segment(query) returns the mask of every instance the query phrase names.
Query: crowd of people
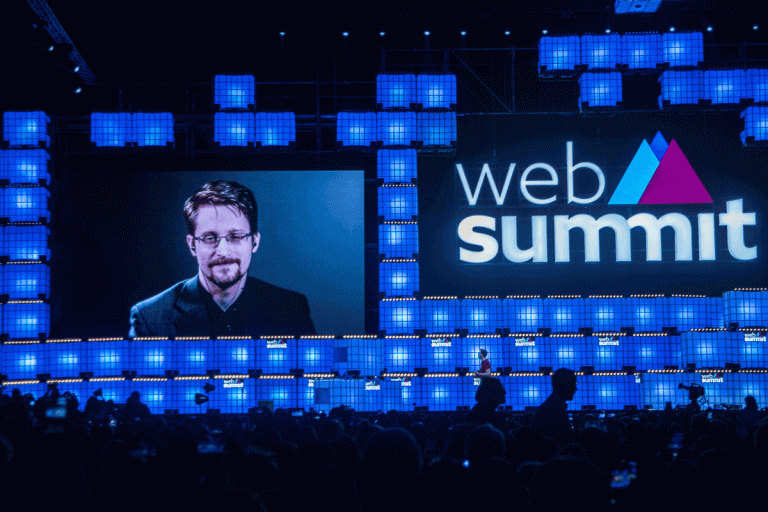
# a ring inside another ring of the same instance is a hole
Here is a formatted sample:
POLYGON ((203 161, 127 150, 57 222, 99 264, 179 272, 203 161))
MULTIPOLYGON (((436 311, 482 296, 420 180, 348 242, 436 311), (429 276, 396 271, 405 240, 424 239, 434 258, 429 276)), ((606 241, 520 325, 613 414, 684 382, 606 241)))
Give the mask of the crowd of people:
POLYGON ((7 500, 36 509, 103 510, 199 509, 221 507, 271 511, 320 507, 346 511, 500 509, 508 510, 605 509, 625 510, 723 508, 730 510, 765 510, 768 500, 765 462, 768 458, 768 424, 751 396, 744 410, 697 411, 690 409, 620 412, 601 419, 597 413, 574 413, 570 419, 564 407, 577 388, 572 373, 554 373, 553 394, 536 414, 498 410, 505 393, 498 379, 484 378, 476 393, 477 405, 468 412, 357 412, 346 406, 335 407, 329 414, 256 408, 243 415, 151 415, 135 391, 125 404, 114 404, 95 393, 80 411, 76 397, 54 387, 37 400, 14 389, 0 398, 0 475, 7 500))

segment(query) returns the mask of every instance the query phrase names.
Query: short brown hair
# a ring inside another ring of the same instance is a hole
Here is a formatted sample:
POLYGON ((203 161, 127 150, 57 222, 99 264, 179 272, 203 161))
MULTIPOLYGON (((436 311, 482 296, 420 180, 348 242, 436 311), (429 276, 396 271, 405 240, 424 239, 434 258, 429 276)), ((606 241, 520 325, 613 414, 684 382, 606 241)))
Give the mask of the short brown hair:
POLYGON ((228 206, 235 206, 247 219, 252 233, 258 233, 258 209, 256 200, 252 191, 246 187, 236 182, 219 180, 207 183, 186 200, 183 210, 183 214, 187 227, 188 233, 194 237, 195 232, 197 212, 201 206, 210 205, 217 206, 221 205, 228 206))

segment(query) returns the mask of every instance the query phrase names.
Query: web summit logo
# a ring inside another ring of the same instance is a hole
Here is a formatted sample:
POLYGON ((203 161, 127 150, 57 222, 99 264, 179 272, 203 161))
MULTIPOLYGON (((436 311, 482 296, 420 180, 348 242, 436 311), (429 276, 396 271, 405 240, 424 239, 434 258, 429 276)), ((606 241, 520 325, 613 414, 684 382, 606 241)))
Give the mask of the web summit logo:
MULTIPOLYGON (((598 218, 582 213, 575 215, 554 215, 551 223, 546 215, 531 215, 531 247, 524 249, 519 248, 517 232, 517 216, 468 215, 458 223, 457 232, 460 241, 459 260, 466 263, 487 263, 498 256, 500 242, 504 260, 513 263, 546 263, 548 259, 549 229, 553 226, 554 263, 567 263, 571 261, 570 230, 580 230, 584 238, 584 262, 601 262, 600 229, 612 229, 615 236, 615 262, 632 262, 632 252, 630 230, 641 227, 645 235, 645 262, 662 262, 662 228, 671 228, 674 232, 674 258, 675 262, 717 261, 716 240, 716 218, 720 227, 724 227, 729 253, 733 260, 748 261, 757 259, 757 246, 746 246, 745 233, 748 226, 756 226, 756 213, 743 211, 743 199, 727 200, 725 212, 713 213, 714 202, 675 140, 668 143, 659 131, 650 144, 643 141, 607 205, 711 205, 708 211, 694 214, 671 211, 660 216, 643 212, 627 218, 617 213, 608 213, 598 218), (497 220, 501 223, 500 241, 497 234, 497 220), (694 258, 694 246, 698 249, 694 258)), ((565 176, 568 204, 590 205, 600 198, 605 190, 605 176, 598 165, 586 161, 574 163, 573 142, 567 141, 565 176), (575 195, 576 171, 593 173, 597 178, 597 189, 590 197, 575 195)), ((548 195, 546 187, 559 186, 560 177, 552 165, 540 162, 529 165, 519 179, 521 196, 532 204, 545 206, 556 201, 558 194, 548 195), (531 180, 528 175, 535 170, 544 170, 550 175, 548 180, 531 180)), ((462 213, 476 207, 484 184, 486 180, 497 206, 504 206, 516 165, 511 163, 500 191, 487 163, 482 166, 473 191, 463 165, 457 162, 456 167, 468 204, 462 213)))

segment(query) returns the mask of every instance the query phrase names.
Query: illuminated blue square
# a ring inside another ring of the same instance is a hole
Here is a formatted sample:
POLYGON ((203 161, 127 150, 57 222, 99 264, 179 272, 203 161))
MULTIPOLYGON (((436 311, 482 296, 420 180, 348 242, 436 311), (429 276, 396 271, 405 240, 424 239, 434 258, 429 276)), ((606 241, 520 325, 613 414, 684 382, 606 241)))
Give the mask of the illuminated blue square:
POLYGON ((377 115, 377 135, 376 139, 382 142, 384 146, 407 146, 417 139, 417 129, 416 114, 413 112, 379 112, 377 115))
POLYGON ((585 35, 580 38, 581 64, 585 65, 590 69, 596 69, 615 68, 621 61, 621 37, 617 34, 612 34, 608 35, 585 35))
POLYGON ((48 241, 50 236, 50 229, 44 225, 28 225, 17 226, 9 225, 4 227, 2 240, 3 244, 2 249, 2 254, 7 256, 12 260, 38 260, 42 257, 50 258, 50 250, 48 245, 48 241))
POLYGON ((628 314, 628 309, 626 299, 618 297, 616 298, 591 298, 585 299, 586 310, 591 319, 591 325, 595 331, 617 331, 624 327, 632 326, 632 321, 628 314))
POLYGON ((503 349, 503 359, 506 364, 496 366, 509 366, 515 371, 538 371, 541 366, 544 366, 542 362, 544 337, 538 336, 517 334, 506 338, 503 349))
POLYGON ((407 297, 412 296, 419 290, 419 268, 417 262, 389 262, 385 261, 379 264, 379 292, 389 297, 407 297))
POLYGON ((669 63, 671 67, 682 66, 697 66, 704 60, 703 41, 703 34, 700 32, 690 33, 674 32, 667 32, 662 35, 662 62, 669 63))
POLYGON ((8 294, 10 299, 37 299, 41 294, 47 297, 50 295, 50 269, 45 263, 15 264, 10 263, 3 266, 2 280, 3 284, 1 293, 8 294))
POLYGON ((461 340, 458 336, 452 335, 446 336, 428 336, 420 339, 421 344, 422 364, 418 366, 427 368, 429 372, 454 372, 457 366, 461 366, 460 361, 461 350, 463 345, 461 340))
MULTIPOLYGON (((203 388, 205 384, 209 382, 208 380, 175 380, 168 382, 167 388, 170 398, 170 403, 165 407, 168 409, 178 409, 180 414, 203 414, 210 408, 214 408, 210 401, 200 405, 197 405, 194 400, 197 393, 206 394, 203 388)), ((217 381, 213 384, 218 388, 208 397, 212 400, 214 393, 218 393, 221 381, 217 381)))
POLYGON ((704 72, 704 77, 703 98, 711 100, 713 104, 728 104, 739 103, 741 99, 748 97, 746 78, 745 70, 709 70, 704 72))
POLYGON ((417 161, 415 149, 383 149, 377 151, 377 177, 387 183, 411 183, 417 176, 417 161))
POLYGON ((123 147, 128 143, 134 142, 133 127, 133 121, 132 114, 128 113, 92 113, 91 116, 90 128, 91 132, 90 139, 97 147, 123 147))
POLYGON ((669 365, 674 365, 680 367, 685 367, 681 359, 680 340, 679 336, 670 337, 658 333, 657 335, 647 336, 631 336, 624 338, 626 344, 631 345, 633 353, 633 362, 627 364, 635 366, 637 370, 659 370, 669 365), (674 342, 675 347, 669 345, 674 342))
POLYGON ((417 405, 428 406, 430 411, 455 411, 457 406, 472 406, 476 403, 474 399, 475 389, 472 377, 424 377, 420 387, 420 400, 417 401, 417 405))
POLYGON ((593 336, 585 337, 585 342, 588 352, 587 358, 590 362, 589 366, 594 366, 595 370, 600 371, 620 371, 623 366, 630 366, 634 365, 634 347, 628 337, 617 335, 610 333, 597 333, 593 336))
POLYGON ((176 340, 172 345, 173 369, 178 370, 181 375, 205 375, 208 370, 213 370, 218 369, 213 346, 212 340, 176 340))
POLYGON ((527 407, 537 407, 541 405, 552 392, 551 379, 549 376, 512 376, 510 377, 501 377, 500 379, 506 391, 506 399, 505 406, 510 406, 516 411, 523 411, 527 407))
MULTIPOLYGON (((297 368, 297 342, 295 338, 279 337, 273 338, 263 338, 254 340, 255 354, 255 369, 261 369, 264 373, 279 374, 289 374, 292 368, 297 368)), ((245 369, 240 371, 241 374, 248 369, 246 366, 239 366, 245 369)), ((237 357, 242 357, 243 353, 238 353, 237 357)), ((254 368, 252 361, 250 368, 254 368)))
POLYGON ((38 301, 27 303, 17 303, 11 301, 5 304, 3 311, 3 333, 7 333, 10 339, 28 339, 37 338, 42 334, 48 337, 50 333, 50 305, 38 301))
POLYGON ((501 300, 497 298, 481 299, 474 299, 468 298, 461 301, 461 314, 462 328, 467 329, 470 334, 495 334, 496 330, 502 328, 503 316, 502 304, 501 300))
POLYGON ((50 122, 50 118, 43 112, 39 111, 31 112, 5 112, 3 116, 3 126, 4 140, 9 142, 10 147, 27 146, 38 146, 43 142, 47 148, 51 144, 51 140, 48 134, 48 126, 50 122))
POLYGON ((305 410, 312 408, 316 411, 322 411, 329 412, 331 408, 330 399, 330 379, 316 379, 301 378, 296 379, 297 407, 301 407, 305 410), (316 396, 315 389, 319 390, 316 396))
POLYGON ((659 105, 663 108, 663 102, 668 101, 670 105, 683 104, 696 104, 703 96, 703 75, 702 71, 695 71, 665 71, 659 79, 661 86, 661 96, 659 96, 659 105))
POLYGON ((261 401, 272 401, 274 409, 295 407, 297 402, 297 380, 293 378, 288 379, 255 379, 255 406, 261 401))
MULTIPOLYGON (((394 381, 383 379, 379 382, 381 387, 379 394, 380 405, 379 409, 383 411, 390 411, 394 410, 399 411, 405 410, 405 405, 408 403, 403 401, 403 384, 401 380, 394 381)), ((370 403, 366 396, 366 406, 369 411, 376 411, 377 409, 370 408, 370 403)), ((412 378, 406 378, 410 381, 412 378)))
POLYGON ((417 117, 418 121, 418 140, 423 142, 424 146, 448 146, 457 140, 457 133, 456 112, 419 112, 417 117))
POLYGON ((456 79, 455 75, 419 75, 417 78, 417 103, 421 104, 425 109, 439 108, 442 109, 449 109, 455 107, 457 95, 456 88, 456 79))
POLYGON ((359 370, 361 375, 378 375, 385 366, 384 361, 384 344, 382 339, 362 336, 358 338, 346 338, 334 340, 333 345, 333 357, 332 368, 342 373, 352 370, 359 370))
POLYGON ((586 103, 591 107, 614 107, 618 103, 622 101, 622 75, 618 72, 597 73, 585 72, 579 78, 580 92, 579 101, 579 105, 586 103))
POLYGON ((578 390, 577 395, 582 395, 582 401, 586 404, 595 405, 597 409, 610 410, 622 410, 625 405, 632 405, 642 408, 641 385, 636 380, 634 375, 620 375, 616 376, 578 376, 578 390))
POLYGON ((28 149, 24 150, 0 150, 0 180, 8 180, 13 184, 27 183, 32 184, 37 184, 40 180, 44 180, 46 184, 50 184, 50 174, 48 171, 48 164, 50 157, 47 151, 40 149, 28 149))
POLYGON ((552 367, 553 369, 562 368, 566 368, 577 370, 582 366, 592 365, 591 356, 588 352, 584 337, 580 335, 565 335, 565 337, 548 337, 543 339, 542 346, 540 352, 542 355, 542 366, 552 367))
POLYGON ((172 401, 171 396, 168 391, 168 386, 173 384, 166 380, 154 381, 134 381, 130 382, 129 390, 130 388, 129 397, 131 392, 136 391, 140 393, 140 399, 142 403, 146 404, 152 414, 163 414, 166 408, 171 408, 172 401))
POLYGON ((172 342, 169 340, 159 340, 157 341, 132 341, 129 346, 132 354, 131 360, 132 362, 130 369, 136 371, 138 375, 151 376, 163 375, 166 370, 172 370, 176 369, 174 363, 172 342))
POLYGON ((31 344, 11 345, 7 344, 2 346, 3 358, 3 373, 10 379, 34 379, 38 374, 47 372, 45 348, 46 349, 45 345, 36 342, 31 344))
POLYGON ((360 113, 340 112, 337 116, 337 141, 344 146, 369 146, 377 140, 377 119, 376 114, 372 112, 360 113))
POLYGON ((384 185, 378 188, 378 215, 384 218, 385 221, 398 220, 413 220, 418 214, 418 198, 416 186, 404 185, 400 186, 396 185, 384 185))
POLYGON ((655 68, 658 64, 662 62, 662 42, 661 35, 657 33, 629 33, 621 36, 621 63, 626 64, 629 69, 644 69, 655 68))
MULTIPOLYGON (((213 382, 217 389, 209 394, 210 400, 209 407, 213 409, 219 409, 222 414, 242 414, 247 413, 249 409, 257 406, 257 395, 253 379, 243 378, 245 379, 217 379, 213 382)), ((271 390, 279 402, 286 400, 282 398, 284 393, 288 393, 289 397, 290 407, 294 406, 295 400, 295 383, 293 378, 286 381, 290 383, 289 387, 279 390, 274 388, 271 390)))
POLYGON ((459 357, 457 366, 466 367, 471 371, 479 371, 481 363, 479 356, 479 351, 483 348, 487 353, 487 359, 491 364, 492 372, 501 367, 510 366, 508 362, 505 358, 502 337, 491 337, 473 336, 461 337, 459 357))
POLYGON ((724 310, 724 322, 726 326, 732 323, 736 323, 741 327, 748 327, 761 326, 768 327, 768 292, 764 291, 730 291, 723 294, 724 310))
POLYGON ((418 225, 414 223, 395 223, 391 224, 383 224, 379 225, 379 254, 387 258, 412 258, 419 253, 418 244, 418 225))
POLYGON ((543 327, 551 328, 553 332, 576 332, 583 327, 592 327, 591 324, 592 319, 588 313, 585 300, 581 298, 565 298, 561 299, 549 298, 544 301, 545 313, 545 319, 543 323, 543 327))
POLYGON ((255 104, 255 79, 253 75, 240 75, 236 76, 228 75, 216 75, 214 81, 214 103, 222 109, 247 109, 249 105, 255 104))
POLYGON ((394 108, 410 108, 412 103, 416 103, 416 77, 410 73, 405 75, 378 75, 376 80, 377 88, 377 101, 383 109, 394 108))
POLYGON ((762 331, 754 331, 750 333, 740 332, 727 332, 726 336, 728 343, 734 347, 735 351, 732 362, 740 364, 744 368, 768 368, 768 342, 756 340, 764 339, 766 331, 762 331))
POLYGON ((245 113, 218 112, 214 114, 214 141, 218 143, 222 146, 246 146, 255 142, 255 118, 253 113, 245 113))
POLYGON ((265 340, 259 340, 245 339, 243 340, 216 340, 213 344, 215 368, 226 374, 240 374, 247 373, 248 370, 257 368, 256 344, 267 346, 265 340))
POLYGON ((734 395, 739 399, 733 403, 743 405, 744 398, 749 395, 753 396, 756 400, 759 408, 763 408, 768 401, 768 374, 743 374, 728 375, 734 388, 734 395))
POLYGON ((116 341, 88 341, 86 344, 86 367, 85 371, 93 372, 95 377, 120 376, 124 370, 135 370, 131 357, 132 346, 130 342, 123 340, 116 341))
POLYGON ((726 363, 734 362, 738 358, 737 349, 734 342, 728 338, 727 331, 716 331, 714 332, 691 332, 683 333, 681 337, 683 364, 694 364, 700 368, 724 368, 726 363))
POLYGON ((701 384, 701 373, 671 374, 645 373, 641 377, 641 400, 644 406, 649 405, 654 409, 664 409, 666 402, 671 402, 672 406, 683 405, 689 404, 688 391, 684 389, 679 389, 678 384, 682 383, 689 387, 692 384, 701 384))
POLYGON ((379 306, 380 320, 379 329, 389 334, 412 334, 414 330, 420 328, 419 317, 419 305, 416 299, 382 299, 379 306))
POLYGON ((5 217, 9 218, 11 222, 38 222, 41 217, 50 222, 50 212, 48 206, 48 202, 50 198, 50 193, 47 188, 39 186, 4 187, 2 195, 2 204, 0 204, 0 217, 5 217))
POLYGON ((264 113, 262 112, 255 115, 255 141, 261 143, 262 146, 287 146, 296 141, 296 130, 295 113, 291 112, 271 113, 264 113))
POLYGON ((632 325, 636 331, 651 332, 659 332, 664 328, 665 314, 665 299, 662 297, 630 297, 628 300, 630 314, 633 322, 632 325))
POLYGON ((329 372, 332 368, 333 346, 333 338, 321 339, 308 339, 302 338, 298 340, 297 357, 297 368, 303 369, 305 373, 329 372))
POLYGON ((580 39, 576 36, 567 36, 565 37, 542 37, 539 42, 538 46, 539 54, 539 68, 541 71, 550 70, 572 70, 581 63, 580 46, 580 39))
POLYGON ((747 98, 751 98, 756 102, 768 102, 768 69, 748 69, 746 72, 747 94, 747 98))
POLYGON ((330 400, 334 407, 342 405, 348 406, 356 410, 365 411, 365 379, 357 380, 335 379, 330 382, 330 400))
POLYGON ((755 141, 764 141, 768 140, 768 107, 762 106, 749 106, 739 116, 744 119, 745 130, 741 132, 741 139, 743 144, 746 144, 746 137, 753 137, 755 141))
POLYGON ((174 122, 172 113, 134 113, 132 117, 134 141, 140 146, 164 146, 174 142, 174 122))
POLYGON ((44 345, 47 368, 44 373, 50 373, 53 378, 69 378, 78 377, 81 372, 86 371, 87 366, 85 344, 84 342, 53 343, 49 342, 44 345))
POLYGON ((384 338, 384 361, 383 368, 386 368, 388 372, 413 372, 415 368, 423 366, 422 348, 422 343, 418 337, 390 336, 384 338))
POLYGON ((460 305, 459 300, 455 298, 447 299, 434 299, 426 298, 420 301, 420 306, 421 326, 429 333, 452 333, 461 328, 460 305))
POLYGON ((502 301, 504 325, 508 327, 511 332, 524 333, 528 333, 537 332, 538 327, 544 323, 544 306, 541 298, 507 298, 502 301))
POLYGON ((680 331, 687 331, 695 328, 716 327, 722 327, 722 298, 674 296, 666 299, 667 311, 667 318, 664 322, 665 326, 674 326, 680 331))

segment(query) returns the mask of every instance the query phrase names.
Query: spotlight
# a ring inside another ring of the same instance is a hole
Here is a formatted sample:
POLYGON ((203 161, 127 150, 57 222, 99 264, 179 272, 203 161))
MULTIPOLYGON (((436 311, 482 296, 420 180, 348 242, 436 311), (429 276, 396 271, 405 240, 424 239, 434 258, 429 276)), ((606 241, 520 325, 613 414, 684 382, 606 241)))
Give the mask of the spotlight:
POLYGON ((755 25, 751 28, 756 31, 759 28, 758 25, 755 25))
POLYGON ((286 33, 283 31, 282 31, 278 34, 282 37, 285 36, 286 33))
POLYGON ((386 33, 383 31, 378 33, 380 34, 379 35, 382 37, 384 37, 386 33))
POLYGON ((425 31, 424 34, 426 36, 430 36, 431 32, 430 34, 430 31, 425 31))
POLYGON ((460 34, 462 36, 466 36, 467 32, 465 31, 461 31, 460 34))
POLYGON ((676 30, 674 26, 671 26, 669 29, 670 32, 675 32, 675 30, 676 30))
POLYGON ((547 29, 543 29, 542 32, 543 35, 547 35, 548 34, 548 30, 547 29))
POLYGON ((706 29, 706 31, 711 32, 713 31, 713 27, 711 26, 707 26, 706 29))
POLYGON ((611 29, 605 29, 605 33, 608 34, 612 33, 611 32, 611 29))
POLYGON ((512 34, 511 33, 510 31, 505 31, 504 34, 508 36, 512 34))
POLYGON ((347 31, 343 32, 342 34, 344 37, 348 37, 349 36, 349 32, 345 32, 347 31))

